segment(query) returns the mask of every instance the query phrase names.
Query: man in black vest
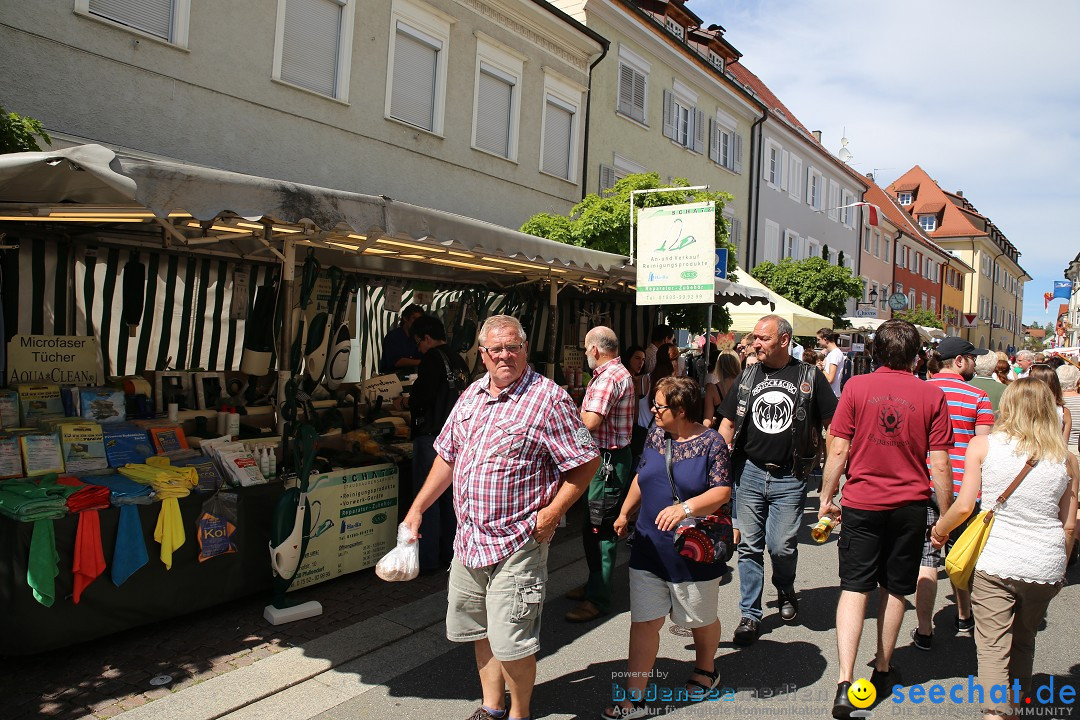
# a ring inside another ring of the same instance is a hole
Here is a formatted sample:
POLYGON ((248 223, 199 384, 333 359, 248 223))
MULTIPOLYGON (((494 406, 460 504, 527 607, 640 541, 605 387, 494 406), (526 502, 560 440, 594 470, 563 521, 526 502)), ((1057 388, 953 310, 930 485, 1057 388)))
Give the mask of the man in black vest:
POLYGON ((827 427, 838 402, 824 376, 815 368, 791 357, 792 327, 787 320, 774 314, 760 318, 753 331, 753 350, 759 362, 744 369, 719 409, 723 419, 718 432, 733 446, 732 471, 739 484, 735 498, 735 514, 741 534, 739 546, 740 620, 733 637, 738 645, 750 645, 759 637, 764 579, 764 551, 767 545, 772 563, 772 584, 777 588, 780 616, 785 621, 795 620, 799 606, 794 589, 797 561, 797 532, 802 519, 807 490, 806 480, 816 459, 822 428, 827 427))
MULTIPOLYGON (((413 451, 413 493, 419 492, 432 467, 436 455, 433 444, 460 395, 468 385, 468 368, 460 355, 447 347, 445 328, 441 321, 434 317, 425 315, 416 319, 410 326, 411 335, 421 354, 417 377, 411 388, 409 402, 412 419, 413 451)), ((453 542, 457 526, 452 497, 452 489, 448 489, 423 514, 424 533, 419 540, 420 572, 430 572, 447 567, 453 556, 453 542)))

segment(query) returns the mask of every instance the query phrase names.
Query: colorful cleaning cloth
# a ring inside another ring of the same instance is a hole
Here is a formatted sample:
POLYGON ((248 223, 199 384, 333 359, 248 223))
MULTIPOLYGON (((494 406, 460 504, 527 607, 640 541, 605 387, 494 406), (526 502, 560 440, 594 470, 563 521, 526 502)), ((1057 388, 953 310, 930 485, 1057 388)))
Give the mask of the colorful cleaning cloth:
POLYGON ((170 467, 168 458, 160 457, 148 458, 147 465, 129 464, 119 469, 123 475, 137 482, 151 485, 162 502, 155 529, 154 539, 161 544, 159 557, 167 569, 171 569, 173 553, 185 543, 186 537, 178 502, 178 498, 187 496, 198 483, 198 473, 194 467, 170 467))
POLYGON ((110 501, 112 505, 119 506, 141 504, 151 504, 156 500, 152 487, 135 481, 121 475, 113 473, 105 475, 99 475, 83 478, 93 484, 107 487, 111 493, 110 501))
POLYGON ((54 525, 52 519, 42 519, 34 522, 27 567, 27 583, 32 588, 34 599, 46 607, 51 607, 55 600, 55 580, 59 572, 58 566, 59 558, 56 549, 54 525))
POLYGON ((119 587, 133 574, 148 563, 148 554, 137 508, 131 504, 121 506, 113 557, 112 558, 111 575, 114 585, 119 587))
POLYGON ((79 604, 84 589, 105 571, 105 564, 101 539, 99 509, 109 507, 110 490, 102 486, 89 485, 76 478, 68 476, 62 476, 57 479, 58 484, 75 488, 75 492, 68 497, 67 504, 69 511, 79 515, 75 544, 73 550, 73 603, 79 604))
POLYGON ((56 484, 56 474, 52 473, 41 477, 39 482, 23 478, 14 478, 0 482, 0 514, 18 521, 30 522, 45 519, 55 519, 64 516, 67 512, 66 498, 76 490, 56 484))

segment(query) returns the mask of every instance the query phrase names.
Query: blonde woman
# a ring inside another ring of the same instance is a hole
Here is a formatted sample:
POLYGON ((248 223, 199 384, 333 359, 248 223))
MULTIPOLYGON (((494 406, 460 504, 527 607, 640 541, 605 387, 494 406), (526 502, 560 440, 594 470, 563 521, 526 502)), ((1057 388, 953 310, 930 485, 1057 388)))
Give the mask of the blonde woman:
POLYGON ((1061 384, 1055 371, 1045 364, 1033 364, 1029 370, 1029 377, 1037 379, 1047 384, 1054 396, 1056 412, 1062 429, 1063 439, 1067 442, 1072 430, 1073 420, 1071 411, 1065 404, 1061 384))
POLYGON ((737 354, 731 351, 725 351, 715 356, 712 371, 718 379, 716 383, 711 382, 705 385, 704 412, 704 426, 715 429, 719 427, 720 419, 717 415, 717 409, 730 390, 741 370, 740 359, 737 354))
POLYGON ((943 547, 950 532, 971 513, 980 491, 985 498, 996 498, 1004 492, 1031 457, 1038 462, 1004 503, 996 509, 992 530, 976 565, 971 593, 980 684, 985 688, 984 719, 1011 717, 1030 691, 1036 632, 1050 601, 1061 589, 1076 520, 1077 499, 1075 490, 1080 472, 1076 458, 1066 451, 1051 391, 1045 383, 1028 377, 1015 380, 1003 393, 993 433, 972 438, 967 450, 963 483, 956 501, 931 529, 931 540, 936 547, 943 547), (1002 696, 990 688, 1007 685, 1011 703, 992 700, 1002 696), (1017 681, 1022 695, 1014 697, 1011 689, 1017 681))

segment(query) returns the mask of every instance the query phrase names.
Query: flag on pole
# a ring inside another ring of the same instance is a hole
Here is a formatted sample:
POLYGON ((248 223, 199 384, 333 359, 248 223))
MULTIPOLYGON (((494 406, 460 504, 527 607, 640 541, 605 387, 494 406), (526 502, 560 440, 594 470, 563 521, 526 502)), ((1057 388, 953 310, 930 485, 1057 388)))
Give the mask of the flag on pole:
POLYGON ((879 226, 880 216, 881 212, 879 207, 871 203, 865 202, 856 202, 851 204, 842 206, 838 206, 835 210, 839 210, 856 207, 867 207, 867 218, 868 224, 875 227, 879 226))
POLYGON ((1045 292, 1044 295, 1044 310, 1048 309, 1048 306, 1055 295, 1051 292, 1045 292))
POLYGON ((1053 283, 1053 297, 1060 298, 1069 299, 1071 295, 1072 287, 1071 281, 1067 280, 1055 280, 1053 283))

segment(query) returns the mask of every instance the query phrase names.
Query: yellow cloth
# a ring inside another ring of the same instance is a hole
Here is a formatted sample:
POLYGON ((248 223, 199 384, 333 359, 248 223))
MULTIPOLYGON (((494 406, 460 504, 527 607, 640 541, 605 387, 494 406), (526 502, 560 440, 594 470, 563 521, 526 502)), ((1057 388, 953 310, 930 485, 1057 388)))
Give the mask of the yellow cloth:
POLYGON ((173 553, 185 543, 186 536, 177 498, 186 497, 198 483, 198 473, 194 467, 174 467, 169 464, 168 458, 160 457, 153 457, 147 459, 147 464, 129 464, 119 469, 122 474, 139 483, 152 485, 156 496, 163 501, 155 529, 154 538, 160 545, 160 558, 167 569, 171 569, 173 553))
POLYGON ((153 537, 160 545, 160 558, 167 570, 171 569, 173 553, 184 544, 186 537, 178 501, 175 497, 163 498, 153 537))

